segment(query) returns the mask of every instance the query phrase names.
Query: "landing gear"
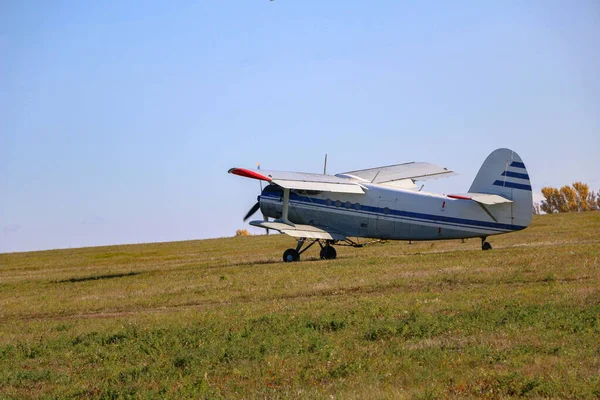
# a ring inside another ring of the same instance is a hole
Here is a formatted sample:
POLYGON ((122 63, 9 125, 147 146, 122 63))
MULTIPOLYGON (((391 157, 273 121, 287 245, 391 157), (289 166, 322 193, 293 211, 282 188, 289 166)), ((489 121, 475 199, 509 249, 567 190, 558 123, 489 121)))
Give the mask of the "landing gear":
POLYGON ((287 249, 283 254, 283 262, 291 262, 300 261, 300 255, 314 244, 319 240, 315 240, 303 249, 302 248, 307 238, 300 238, 297 245, 296 249, 287 249))
POLYGON ((488 242, 485 241, 486 238, 484 236, 482 239, 482 249, 483 251, 490 250, 492 249, 492 245, 488 242))
POLYGON ((343 240, 329 239, 315 239, 299 238, 296 249, 287 249, 283 254, 283 262, 289 262, 300 261, 300 255, 316 243, 318 243, 321 248, 320 253, 320 258, 330 260, 336 259, 337 253, 333 245, 356 247, 363 247, 368 244, 375 243, 382 243, 382 240, 376 240, 371 242, 359 243, 347 238, 343 240), (304 246, 306 242, 310 242, 305 246, 304 246))
POLYGON ((291 262, 298 261, 300 260, 300 256, 299 252, 294 249, 290 249, 292 248, 286 250, 283 254, 283 261, 286 262, 291 262))
POLYGON ((328 244, 324 246, 323 246, 320 252, 320 258, 323 259, 330 259, 332 260, 336 258, 337 254, 336 249, 328 244))
POLYGON ((306 238, 300 238, 297 245, 296 249, 287 249, 283 254, 283 262, 294 262, 300 260, 300 256, 303 252, 307 250, 313 245, 317 243, 321 246, 320 259, 335 259, 337 254, 335 249, 330 245, 335 242, 330 240, 325 240, 315 239, 311 241, 308 245, 303 248, 304 245, 307 240, 306 238))

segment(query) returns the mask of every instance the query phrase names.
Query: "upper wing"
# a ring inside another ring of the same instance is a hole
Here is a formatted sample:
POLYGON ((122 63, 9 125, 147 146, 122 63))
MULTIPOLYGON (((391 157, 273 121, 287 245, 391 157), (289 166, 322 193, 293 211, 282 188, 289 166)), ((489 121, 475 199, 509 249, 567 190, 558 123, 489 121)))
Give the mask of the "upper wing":
POLYGON ((272 229, 289 235, 293 237, 302 238, 310 238, 328 240, 347 240, 346 236, 340 232, 324 227, 319 227, 308 225, 302 225, 296 224, 292 226, 286 223, 261 221, 251 221, 250 225, 261 227, 267 229, 272 229))
POLYGON ((357 177, 376 184, 383 184, 405 180, 417 181, 457 175, 452 171, 434 164, 423 162, 411 162, 402 164, 352 171, 336 175, 339 176, 357 177))
POLYGON ((252 170, 241 168, 231 168, 228 172, 232 174, 255 179, 263 180, 287 189, 324 191, 329 192, 347 193, 364 194, 364 190, 361 185, 357 182, 347 178, 320 174, 290 172, 274 171, 252 170))
POLYGON ((364 187, 359 183, 368 182, 404 188, 413 188, 416 181, 452 176, 454 172, 434 164, 423 162, 413 162, 382 167, 346 172, 335 176, 310 173, 252 170, 241 168, 231 168, 228 172, 234 174, 255 179, 264 180, 288 189, 325 191, 332 192, 364 194, 364 187))

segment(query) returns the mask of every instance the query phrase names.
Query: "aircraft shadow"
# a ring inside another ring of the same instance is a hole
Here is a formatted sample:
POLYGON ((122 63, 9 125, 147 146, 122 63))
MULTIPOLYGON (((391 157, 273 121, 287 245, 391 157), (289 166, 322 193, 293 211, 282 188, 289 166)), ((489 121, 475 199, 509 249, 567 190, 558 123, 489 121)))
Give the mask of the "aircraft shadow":
MULTIPOLYGON (((246 261, 224 265, 225 266, 239 266, 260 265, 281 264, 285 262, 282 260, 257 260, 255 261, 246 261)), ((321 261, 320 258, 316 257, 312 257, 308 258, 302 258, 299 263, 305 262, 310 261, 321 261)), ((299 264, 297 263, 289 263, 290 265, 294 265, 299 264)))
POLYGON ((132 276, 139 275, 143 272, 129 272, 127 273, 121 273, 111 274, 92 276, 77 278, 71 278, 63 280, 56 281, 56 283, 73 283, 98 280, 118 278, 132 276))

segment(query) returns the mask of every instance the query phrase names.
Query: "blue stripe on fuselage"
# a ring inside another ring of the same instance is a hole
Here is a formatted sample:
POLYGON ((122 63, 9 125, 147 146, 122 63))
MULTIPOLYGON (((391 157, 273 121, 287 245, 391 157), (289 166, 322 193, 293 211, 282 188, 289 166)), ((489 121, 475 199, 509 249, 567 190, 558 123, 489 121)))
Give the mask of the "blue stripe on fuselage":
POLYGON ((511 163, 510 166, 513 167, 525 169, 527 168, 525 166, 524 163, 520 162, 517 162, 515 161, 511 163))
MULTIPOLYGON (((494 230, 508 230, 512 231, 526 228, 525 226, 521 226, 491 222, 444 216, 406 211, 390 209, 388 213, 383 213, 385 209, 361 204, 360 210, 352 209, 347 209, 343 207, 327 206, 326 200, 318 198, 302 196, 292 192, 290 195, 290 200, 306 203, 306 205, 317 205, 329 209, 349 211, 355 213, 359 213, 371 215, 381 215, 385 217, 396 216, 421 220, 425 220, 425 222, 435 223, 443 225, 461 225, 464 227, 475 227, 486 228, 494 230)), ((281 196, 274 194, 267 193, 262 195, 272 199, 281 199, 281 196)))

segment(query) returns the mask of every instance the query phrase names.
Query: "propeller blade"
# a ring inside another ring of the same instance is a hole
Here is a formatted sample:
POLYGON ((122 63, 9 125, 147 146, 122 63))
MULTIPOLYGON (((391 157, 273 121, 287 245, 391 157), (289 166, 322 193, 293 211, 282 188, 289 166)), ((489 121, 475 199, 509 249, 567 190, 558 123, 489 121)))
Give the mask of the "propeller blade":
POLYGON ((248 212, 246 215, 243 220, 244 222, 252 216, 260 207, 260 203, 258 201, 248 212))
MULTIPOLYGON (((267 216, 263 215, 263 220, 266 222, 270 221, 269 220, 267 216)), ((266 234, 269 235, 269 230, 267 227, 266 232, 266 234)))

